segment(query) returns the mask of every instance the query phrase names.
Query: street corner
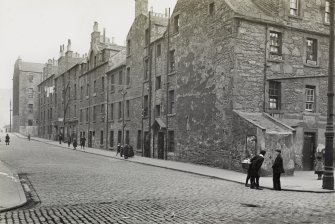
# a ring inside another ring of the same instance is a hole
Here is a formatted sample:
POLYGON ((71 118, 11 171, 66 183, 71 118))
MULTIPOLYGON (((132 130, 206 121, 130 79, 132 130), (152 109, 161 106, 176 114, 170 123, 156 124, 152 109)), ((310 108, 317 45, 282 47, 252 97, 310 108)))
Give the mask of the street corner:
POLYGON ((10 210, 19 207, 23 205, 27 202, 27 197, 26 199, 25 193, 21 184, 20 179, 17 173, 10 169, 9 166, 4 163, 0 161, 0 199, 1 197, 0 204, 0 212, 2 212, 10 210))

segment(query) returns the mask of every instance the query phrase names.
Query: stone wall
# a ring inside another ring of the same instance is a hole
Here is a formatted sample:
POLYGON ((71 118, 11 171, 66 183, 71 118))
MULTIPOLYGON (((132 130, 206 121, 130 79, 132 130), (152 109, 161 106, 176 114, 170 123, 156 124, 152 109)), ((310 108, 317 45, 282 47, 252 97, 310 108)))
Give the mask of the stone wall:
POLYGON ((209 2, 199 1, 178 1, 172 16, 172 23, 176 15, 179 15, 180 25, 179 32, 175 33, 173 28, 171 28, 171 50, 175 50, 176 64, 177 64, 175 76, 176 80, 175 95, 176 93, 176 143, 177 143, 175 159, 184 161, 213 166, 226 168, 230 149, 232 118, 232 103, 231 99, 232 91, 232 79, 235 59, 233 50, 234 42, 232 38, 234 34, 234 22, 228 18, 232 15, 231 10, 223 2, 217 3, 215 15, 209 15, 209 2))

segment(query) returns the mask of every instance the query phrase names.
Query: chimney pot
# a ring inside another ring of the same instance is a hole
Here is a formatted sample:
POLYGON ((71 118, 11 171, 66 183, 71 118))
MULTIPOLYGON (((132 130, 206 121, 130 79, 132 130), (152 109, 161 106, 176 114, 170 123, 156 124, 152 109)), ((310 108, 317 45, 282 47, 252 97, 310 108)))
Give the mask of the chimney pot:
POLYGON ((67 51, 71 51, 71 39, 68 39, 67 51))
POLYGON ((106 40, 106 29, 104 27, 103 32, 103 41, 105 44, 106 40))
POLYGON ((94 32, 98 32, 98 22, 95 21, 94 23, 93 30, 94 32))

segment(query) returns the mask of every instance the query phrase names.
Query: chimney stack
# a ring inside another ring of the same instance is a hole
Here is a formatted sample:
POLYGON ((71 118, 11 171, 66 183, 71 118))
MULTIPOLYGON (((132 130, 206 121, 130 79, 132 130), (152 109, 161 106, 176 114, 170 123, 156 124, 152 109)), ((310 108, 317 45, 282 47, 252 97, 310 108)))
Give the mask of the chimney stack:
POLYGON ((95 21, 94 24, 93 28, 93 32, 98 32, 98 22, 95 21))
POLYGON ((104 27, 103 32, 103 42, 106 43, 106 29, 104 27))
POLYGON ((148 0, 135 0, 135 18, 142 14, 147 15, 148 13, 148 0))
POLYGON ((67 51, 71 51, 71 39, 68 39, 67 51))

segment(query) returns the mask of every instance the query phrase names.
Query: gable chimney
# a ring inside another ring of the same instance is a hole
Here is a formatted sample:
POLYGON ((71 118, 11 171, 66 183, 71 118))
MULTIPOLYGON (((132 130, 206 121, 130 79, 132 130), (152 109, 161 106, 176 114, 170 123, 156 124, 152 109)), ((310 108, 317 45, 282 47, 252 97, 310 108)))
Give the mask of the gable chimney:
POLYGON ((142 14, 147 15, 148 13, 148 0, 135 0, 135 18, 142 14))

